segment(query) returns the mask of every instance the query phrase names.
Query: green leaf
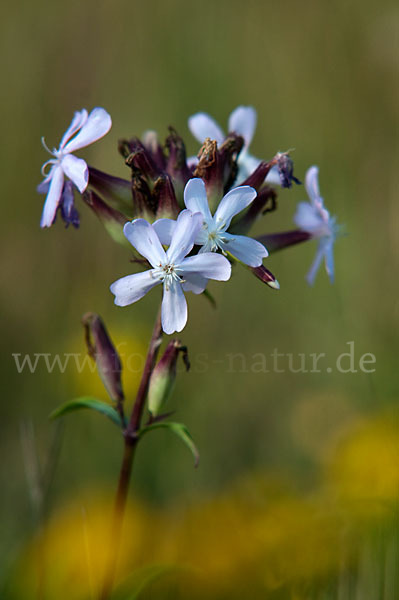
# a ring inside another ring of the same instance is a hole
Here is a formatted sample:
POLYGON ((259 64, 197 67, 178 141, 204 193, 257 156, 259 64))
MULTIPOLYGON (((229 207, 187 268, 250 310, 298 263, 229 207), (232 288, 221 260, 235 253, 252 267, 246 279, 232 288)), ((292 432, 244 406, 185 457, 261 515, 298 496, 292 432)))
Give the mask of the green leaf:
POLYGON ((119 413, 110 405, 98 399, 90 397, 82 397, 67 402, 56 409, 50 414, 50 419, 55 419, 77 410, 89 408, 103 414, 119 427, 123 426, 119 413))
POLYGON ((138 432, 140 437, 149 431, 162 428, 170 430, 182 440, 189 449, 193 455, 195 463, 195 467, 197 467, 199 463, 199 453, 188 430, 184 424, 173 422, 158 422, 144 427, 138 432))

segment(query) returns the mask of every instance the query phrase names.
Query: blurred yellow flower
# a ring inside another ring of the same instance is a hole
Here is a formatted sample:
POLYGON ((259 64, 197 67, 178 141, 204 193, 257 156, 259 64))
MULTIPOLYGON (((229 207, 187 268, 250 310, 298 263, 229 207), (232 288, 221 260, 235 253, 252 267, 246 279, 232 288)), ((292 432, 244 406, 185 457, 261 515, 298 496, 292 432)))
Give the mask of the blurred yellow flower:
MULTIPOLYGON (((378 417, 353 427, 336 449, 318 486, 301 494, 293 492, 283 481, 266 472, 248 475, 217 496, 188 507, 177 505, 157 509, 130 502, 127 507, 117 578, 119 582, 142 569, 160 565, 162 574, 169 573, 168 566, 175 570, 172 578, 163 576, 150 584, 148 597, 181 599, 270 597, 307 599, 309 589, 323 590, 328 581, 343 581, 350 589, 351 568, 363 564, 365 552, 375 556, 372 533, 376 523, 383 523, 398 495, 399 484, 396 425, 387 417, 378 417)), ((15 598, 23 600, 40 598, 44 600, 84 600, 96 597, 112 547, 109 530, 113 503, 99 491, 78 498, 54 515, 41 533, 30 543, 21 560, 15 580, 15 598)), ((373 565, 376 581, 382 568, 387 586, 392 585, 394 549, 390 554, 384 551, 373 565)), ((368 566, 356 589, 368 589, 368 566)), ((396 543, 390 526, 387 545, 396 543)))
MULTIPOLYGON (((39 598, 47 600, 84 600, 98 597, 100 587, 111 552, 114 552, 110 526, 113 507, 113 500, 96 491, 81 496, 55 514, 29 545, 23 557, 13 587, 19 599, 39 598)), ((136 504, 128 504, 119 554, 119 562, 116 580, 120 580, 141 565, 153 562, 149 549, 152 543, 148 533, 155 526, 154 515, 150 515, 143 507, 136 504)))
POLYGON ((385 514, 389 516, 395 503, 399 500, 399 444, 398 427, 396 419, 390 415, 383 415, 358 424, 351 433, 342 440, 328 466, 327 471, 327 483, 330 488, 331 492, 344 507, 356 512, 359 517, 363 516, 368 518, 385 514))

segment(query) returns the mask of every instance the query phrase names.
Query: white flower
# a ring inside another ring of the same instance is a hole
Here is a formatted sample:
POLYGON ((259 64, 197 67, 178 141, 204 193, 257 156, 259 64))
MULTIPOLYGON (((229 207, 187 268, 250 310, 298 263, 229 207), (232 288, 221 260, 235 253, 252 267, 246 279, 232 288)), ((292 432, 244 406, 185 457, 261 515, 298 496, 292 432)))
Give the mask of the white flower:
MULTIPOLYGON (((231 113, 228 123, 228 132, 242 136, 244 140, 244 145, 238 157, 237 161, 239 169, 237 179, 238 184, 242 182, 257 168, 262 161, 249 154, 249 147, 254 135, 257 119, 257 114, 255 108, 248 106, 239 106, 231 113)), ((226 136, 215 120, 206 113, 199 112, 190 117, 188 121, 188 126, 191 132, 200 143, 204 142, 206 138, 210 138, 216 141, 218 145, 222 144, 226 136)), ((273 167, 269 172, 266 178, 267 183, 281 185, 280 177, 277 167, 273 167)), ((190 158, 189 161, 196 161, 196 158, 190 158)))
POLYGON ((318 270, 324 257, 326 270, 331 282, 334 282, 334 265, 333 246, 338 230, 335 217, 331 217, 328 211, 324 206, 323 199, 320 195, 318 180, 318 167, 313 166, 308 169, 305 179, 305 186, 310 202, 303 202, 299 203, 294 219, 298 227, 319 240, 316 256, 312 265, 307 275, 307 281, 312 286, 318 270))
POLYGON ((169 249, 165 252, 154 227, 143 219, 137 219, 124 225, 124 234, 129 241, 149 262, 153 268, 147 271, 123 277, 112 284, 110 288, 115 297, 115 304, 125 306, 137 301, 156 285, 163 283, 162 320, 162 328, 168 334, 181 331, 187 323, 187 304, 183 291, 192 291, 197 294, 203 292, 209 279, 224 281, 229 280, 231 273, 231 266, 228 260, 223 256, 211 253, 186 257, 193 247, 195 240, 202 225, 202 214, 193 214, 190 210, 183 210, 178 217, 171 241, 169 249))
MULTIPOLYGON (((213 217, 209 208, 205 185, 201 178, 193 178, 185 185, 184 196, 185 206, 194 213, 199 212, 202 216, 202 227, 195 240, 195 244, 202 246, 198 253, 216 252, 220 249, 224 253, 228 252, 242 262, 252 267, 260 266, 264 257, 269 256, 266 248, 259 242, 246 236, 231 234, 227 232, 233 217, 244 209, 253 201, 257 194, 251 186, 242 186, 231 189, 222 199, 213 217)), ((168 244, 177 222, 167 219, 160 219, 153 224, 163 245, 168 244)))
POLYGON ((45 178, 39 187, 48 186, 48 191, 43 210, 41 221, 41 227, 50 227, 54 221, 56 213, 62 194, 64 182, 64 176, 68 177, 76 186, 81 194, 87 188, 89 175, 86 161, 75 157, 71 153, 96 141, 105 135, 111 127, 112 123, 110 115, 102 108, 95 108, 89 115, 85 109, 76 112, 70 125, 61 140, 59 148, 50 151, 42 140, 44 147, 55 157, 49 160, 42 166, 42 173, 45 178), (46 165, 52 165, 49 173, 45 174, 46 165))

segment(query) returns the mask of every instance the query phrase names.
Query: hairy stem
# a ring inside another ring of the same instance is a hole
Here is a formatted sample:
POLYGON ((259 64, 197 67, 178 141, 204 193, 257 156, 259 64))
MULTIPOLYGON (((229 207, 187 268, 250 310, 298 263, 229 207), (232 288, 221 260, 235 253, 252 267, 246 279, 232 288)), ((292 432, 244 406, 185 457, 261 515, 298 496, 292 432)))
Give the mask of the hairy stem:
POLYGON ((124 517, 135 452, 139 438, 138 433, 140 427, 151 374, 155 364, 159 348, 162 342, 161 309, 159 311, 155 323, 141 380, 129 423, 124 432, 124 451, 115 501, 109 546, 110 550, 99 600, 108 600, 111 595, 114 582, 124 517))

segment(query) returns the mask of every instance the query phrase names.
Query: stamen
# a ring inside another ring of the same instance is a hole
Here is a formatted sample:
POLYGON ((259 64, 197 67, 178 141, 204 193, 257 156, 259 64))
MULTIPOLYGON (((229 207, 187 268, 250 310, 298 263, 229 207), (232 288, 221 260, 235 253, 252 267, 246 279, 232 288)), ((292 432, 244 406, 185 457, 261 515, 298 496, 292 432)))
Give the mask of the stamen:
POLYGON ((42 144, 44 148, 45 148, 47 152, 53 155, 55 155, 55 152, 50 150, 47 145, 45 141, 45 137, 43 136, 41 139, 42 144))
POLYGON ((41 173, 45 178, 48 176, 49 172, 47 174, 46 169, 46 167, 50 164, 54 164, 58 161, 55 159, 50 159, 44 163, 41 168, 41 173))

